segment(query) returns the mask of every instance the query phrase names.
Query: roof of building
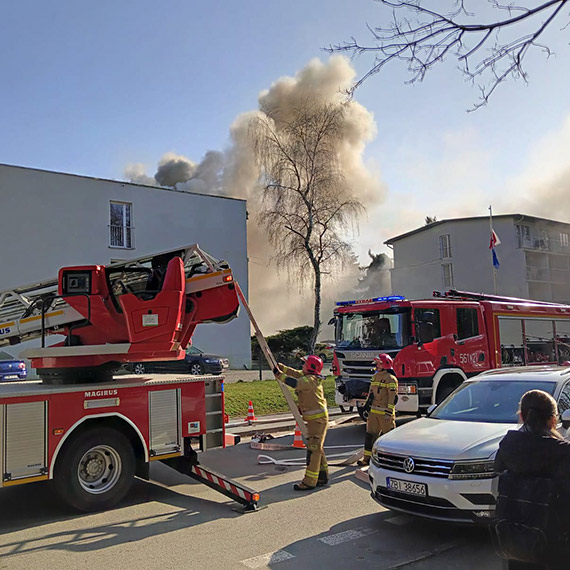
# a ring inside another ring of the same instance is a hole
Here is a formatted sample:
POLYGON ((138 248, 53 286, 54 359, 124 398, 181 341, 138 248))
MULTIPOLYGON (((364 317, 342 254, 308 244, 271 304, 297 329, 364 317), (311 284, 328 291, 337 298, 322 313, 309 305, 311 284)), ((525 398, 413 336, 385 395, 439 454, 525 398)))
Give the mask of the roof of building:
MULTIPOLYGON (((410 236, 447 223, 454 222, 462 222, 478 220, 488 220, 489 216, 475 216, 471 217, 466 217, 438 220, 434 222, 420 227, 410 231, 388 239, 383 243, 388 245, 410 236)), ((493 215, 493 219, 518 218, 520 222, 526 220, 535 222, 539 221, 551 223, 570 225, 566 222, 544 218, 518 213, 514 213, 508 214, 493 215)))
POLYGON ((236 200, 245 202, 246 198, 240 198, 216 194, 212 194, 204 192, 193 192, 184 190, 180 190, 170 187, 148 185, 135 182, 109 179, 95 177, 62 172, 45 170, 37 168, 0 163, 0 167, 5 167, 23 170, 39 172, 43 173, 74 177, 84 179, 110 183, 143 187, 161 191, 176 192, 186 194, 211 197, 232 200, 236 200))

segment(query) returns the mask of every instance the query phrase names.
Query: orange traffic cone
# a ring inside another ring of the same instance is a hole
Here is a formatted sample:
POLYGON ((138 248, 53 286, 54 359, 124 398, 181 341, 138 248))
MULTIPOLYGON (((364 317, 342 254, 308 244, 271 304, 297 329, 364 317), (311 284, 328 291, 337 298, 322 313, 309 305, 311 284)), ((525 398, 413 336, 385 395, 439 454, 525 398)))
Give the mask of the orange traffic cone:
POLYGON ((303 441, 301 432, 298 423, 297 423, 295 427, 293 446, 291 447, 305 449, 306 447, 303 441))
POLYGON ((254 416, 254 411, 252 402, 250 399, 248 407, 248 412, 247 416, 244 421, 249 423, 249 424, 253 423, 251 422, 258 419, 254 416))

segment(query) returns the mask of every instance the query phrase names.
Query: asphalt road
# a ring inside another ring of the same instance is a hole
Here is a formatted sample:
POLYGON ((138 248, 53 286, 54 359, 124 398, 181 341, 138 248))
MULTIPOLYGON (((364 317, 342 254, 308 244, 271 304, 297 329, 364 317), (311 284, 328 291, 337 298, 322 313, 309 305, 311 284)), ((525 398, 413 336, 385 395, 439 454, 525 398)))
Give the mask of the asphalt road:
MULTIPOLYGON (((303 449, 272 452, 254 450, 245 442, 233 448, 209 451, 201 456, 203 464, 236 479, 260 492, 265 508, 255 513, 242 515, 231 509, 236 505, 224 496, 171 470, 162 464, 153 464, 151 482, 137 481, 126 500, 114 510, 95 514, 78 514, 59 503, 49 482, 0 490, 0 569, 27 570, 39 568, 64 570, 89 569, 160 570, 273 568, 277 570, 325 568, 329 570, 367 569, 382 570, 452 570, 499 570, 501 565, 491 548, 486 530, 428 521, 384 510, 371 499, 368 486, 354 476, 355 467, 332 467, 331 485, 313 492, 301 494, 293 491, 291 485, 302 477, 302 468, 257 464, 257 456, 261 453, 280 458, 304 457, 303 449)), ((329 431, 326 446, 360 444, 364 435, 364 424, 340 426, 329 431)), ((338 448, 327 451, 331 462, 338 448)), ((291 435, 274 441, 292 442, 291 435)))

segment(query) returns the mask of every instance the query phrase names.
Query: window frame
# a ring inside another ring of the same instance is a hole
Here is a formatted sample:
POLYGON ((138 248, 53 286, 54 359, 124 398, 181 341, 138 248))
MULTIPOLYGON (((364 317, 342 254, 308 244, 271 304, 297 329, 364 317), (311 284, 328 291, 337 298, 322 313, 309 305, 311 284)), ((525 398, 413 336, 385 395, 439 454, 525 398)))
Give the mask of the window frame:
POLYGON ((134 249, 133 203, 116 200, 109 200, 109 247, 117 249, 134 249), (120 206, 122 209, 122 225, 113 224, 113 207, 120 206))
POLYGON ((474 307, 456 307, 456 318, 457 340, 463 340, 479 336, 479 311, 474 307), (469 334, 466 336, 462 336, 460 333, 460 326, 459 328, 460 321, 459 317, 460 311, 466 312, 467 311, 471 311, 474 318, 470 318, 471 325, 475 325, 467 332, 474 334, 469 334))
POLYGON ((440 259, 447 259, 452 257, 451 244, 451 238, 450 234, 443 234, 439 236, 440 259))
POLYGON ((453 264, 451 263, 444 263, 441 265, 442 271, 442 283, 443 289, 449 289, 454 287, 453 264), (449 274, 450 275, 446 276, 446 268, 449 268, 449 274), (449 277, 449 284, 446 283, 446 277, 449 277))

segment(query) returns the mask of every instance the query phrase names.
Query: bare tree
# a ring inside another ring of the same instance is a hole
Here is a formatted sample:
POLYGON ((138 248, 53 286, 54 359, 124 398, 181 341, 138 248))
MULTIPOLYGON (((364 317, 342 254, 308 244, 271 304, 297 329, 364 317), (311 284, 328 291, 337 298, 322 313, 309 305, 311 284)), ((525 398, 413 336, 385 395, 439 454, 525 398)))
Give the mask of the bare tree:
POLYGON ((320 326, 322 276, 351 260, 351 247, 345 237, 363 206, 354 197, 346 184, 338 157, 343 136, 345 105, 316 103, 306 100, 282 113, 276 110, 267 109, 252 122, 250 132, 252 142, 261 170, 260 182, 263 193, 262 207, 259 214, 259 223, 266 229, 270 241, 276 249, 274 259, 278 267, 288 268, 291 276, 303 282, 310 273, 313 283, 314 303, 313 328, 309 348, 313 352, 320 326))
MULTIPOLYGON (((530 7, 511 4, 503 5, 497 0, 487 0, 492 9, 504 12, 490 23, 473 22, 474 14, 467 10, 467 0, 454 0, 452 9, 448 13, 435 11, 422 5, 422 0, 374 0, 392 9, 392 21, 388 26, 368 27, 375 41, 375 45, 362 45, 353 38, 350 42, 331 46, 327 51, 332 52, 345 51, 354 55, 370 52, 377 54, 372 67, 354 84, 353 91, 371 76, 379 72, 386 64, 395 59, 404 60, 411 75, 410 83, 423 80, 427 71, 450 55, 458 59, 464 74, 480 87, 480 99, 474 106, 474 110, 486 104, 498 85, 509 78, 522 78, 526 83, 527 75, 522 63, 532 47, 540 49, 549 57, 552 53, 548 46, 539 43, 545 31, 563 11, 569 0, 527 1, 536 6, 530 7)), ((564 22, 561 28, 565 29, 569 22, 564 22)))

